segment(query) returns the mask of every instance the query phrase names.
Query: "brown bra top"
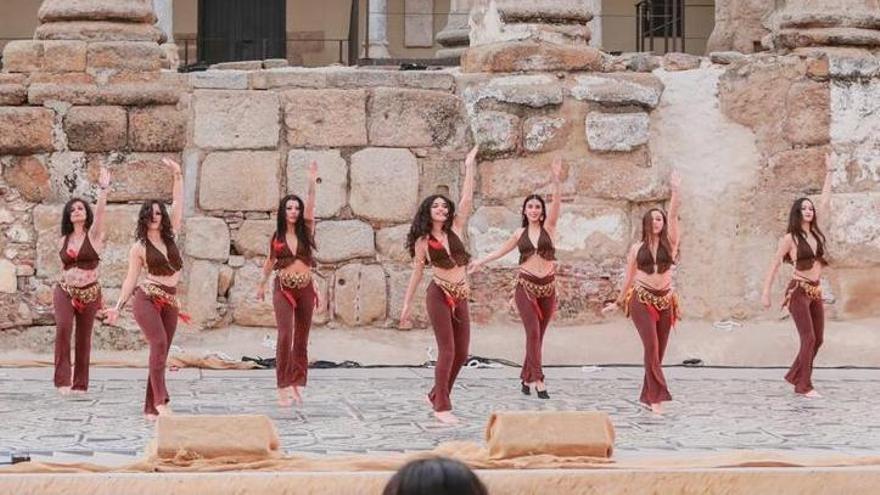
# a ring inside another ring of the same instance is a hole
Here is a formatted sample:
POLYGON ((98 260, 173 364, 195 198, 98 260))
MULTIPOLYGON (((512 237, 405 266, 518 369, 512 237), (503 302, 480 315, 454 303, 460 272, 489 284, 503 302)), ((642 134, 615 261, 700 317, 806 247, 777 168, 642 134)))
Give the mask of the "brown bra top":
POLYGON ((465 266, 469 263, 471 258, 463 243, 454 231, 450 230, 447 233, 449 248, 448 252, 441 242, 434 237, 433 235, 429 234, 427 251, 428 257, 428 264, 444 269, 452 269, 458 266, 465 266))
POLYGON ((173 275, 182 269, 183 263, 178 247, 174 241, 166 242, 166 247, 168 255, 167 258, 149 239, 145 239, 145 255, 148 274, 159 276, 169 276, 173 275))
POLYGON ((305 247, 302 242, 297 242, 297 250, 296 254, 292 253, 286 240, 277 239, 277 232, 272 238, 270 245, 271 252, 274 254, 275 260, 273 267, 274 270, 281 270, 293 264, 298 259, 310 266, 314 266, 315 262, 310 253, 306 252, 305 247))
MULTIPOLYGON (((647 243, 643 243, 639 249, 636 257, 638 270, 648 274, 655 274, 653 273, 661 274, 665 273, 676 262, 666 263, 658 263, 657 260, 652 253, 651 253, 647 243), (652 261, 649 263, 641 263, 637 260, 642 257, 643 250, 647 252, 647 257, 652 261)), ((658 245, 658 253, 660 248, 658 245)), ((671 253, 669 253, 670 257, 671 253)))
POLYGON ((520 254, 519 263, 522 264, 535 253, 542 258, 548 261, 552 261, 556 260, 555 253, 555 249, 552 240, 546 230, 542 226, 539 236, 537 247, 533 245, 528 233, 528 228, 525 228, 518 241, 517 246, 520 254))
MULTIPOLYGON (((820 244, 818 247, 818 253, 814 252, 808 241, 805 239, 798 240, 794 237, 797 248, 797 258, 793 264, 798 271, 806 271, 811 269, 817 260, 823 266, 827 266, 828 263, 824 256, 824 248, 820 244)), ((789 253, 786 253, 783 260, 787 263, 792 263, 792 261, 789 253)))
POLYGON ((74 267, 85 270, 93 270, 97 268, 99 263, 100 258, 98 254, 91 244, 88 231, 78 253, 68 247, 70 235, 66 236, 59 254, 63 265, 63 270, 68 270, 74 267))

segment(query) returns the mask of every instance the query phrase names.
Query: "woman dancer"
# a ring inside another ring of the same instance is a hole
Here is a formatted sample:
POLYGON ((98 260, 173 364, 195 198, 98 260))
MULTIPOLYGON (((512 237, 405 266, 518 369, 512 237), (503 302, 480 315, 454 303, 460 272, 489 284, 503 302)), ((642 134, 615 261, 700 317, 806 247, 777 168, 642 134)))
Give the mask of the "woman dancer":
POLYGON ((470 265, 469 272, 473 273, 486 263, 499 259, 515 248, 520 251, 519 266, 514 295, 514 299, 526 332, 526 353, 520 376, 522 394, 530 395, 531 386, 535 388, 537 396, 542 399, 550 399, 546 389, 542 367, 542 352, 543 338, 556 306, 555 279, 555 248, 556 226, 560 210, 562 161, 557 158, 552 162, 553 200, 548 211, 544 200, 539 194, 531 194, 525 198, 521 212, 522 226, 497 250, 470 265))
POLYGON ((276 375, 279 405, 288 406, 302 403, 300 387, 305 387, 307 382, 308 362, 307 352, 308 338, 317 299, 311 272, 314 265, 313 252, 316 246, 314 242, 317 163, 312 161, 309 168, 309 183, 306 202, 296 195, 288 195, 282 198, 278 206, 276 230, 270 243, 269 255, 264 263, 261 280, 257 290, 257 299, 264 300, 268 278, 274 269, 276 275, 272 298, 278 333, 276 349, 276 375))
POLYGON ((88 386, 92 329, 96 315, 102 304, 101 290, 98 277, 99 254, 103 247, 105 214, 110 175, 102 166, 99 177, 99 191, 95 213, 84 200, 77 198, 69 200, 62 211, 61 232, 62 236, 59 240, 59 253, 63 268, 59 282, 53 293, 53 303, 56 326, 54 385, 61 394, 87 392, 88 386), (70 358, 71 336, 75 322, 75 358, 72 383, 70 358))
POLYGON ((827 219, 830 212, 831 181, 833 172, 830 154, 826 159, 826 175, 817 213, 811 200, 799 197, 793 204, 790 210, 787 232, 779 241, 777 250, 771 261, 763 288, 762 303, 765 308, 771 308, 770 290, 781 262, 794 264, 792 278, 787 287, 782 306, 787 307, 796 326, 800 339, 800 350, 784 379, 795 386, 795 392, 811 398, 822 397, 814 388, 811 380, 813 362, 824 337, 824 311, 820 280, 823 269, 827 264, 825 247, 826 239, 819 226, 820 219, 827 219))
POLYGON ((414 293, 422 278, 425 265, 433 265, 432 280, 426 291, 426 306, 438 346, 438 354, 435 370, 435 384, 428 396, 436 418, 443 423, 457 423, 458 419, 451 411, 450 392, 457 376, 468 355, 470 332, 468 304, 470 290, 466 277, 470 257, 461 239, 466 228, 473 204, 475 165, 478 148, 475 146, 467 156, 465 163, 465 174, 457 213, 454 205, 446 196, 434 194, 423 200, 412 222, 406 246, 413 259, 413 270, 406 292, 400 318, 401 327, 410 326, 411 304, 414 293))
POLYGON ((174 240, 181 230, 183 211, 183 181, 180 165, 171 159, 163 158, 163 162, 172 172, 174 177, 172 210, 170 216, 160 200, 148 200, 141 207, 135 234, 136 242, 130 247, 128 272, 122 286, 120 296, 114 308, 107 310, 108 323, 114 324, 127 301, 133 295, 133 315, 149 344, 149 368, 144 409, 145 416, 150 420, 155 420, 156 416, 170 414, 169 397, 165 382, 165 370, 169 349, 177 327, 178 317, 188 322, 188 317, 180 311, 180 306, 176 296, 176 288, 181 279, 182 257, 174 240), (138 287, 137 282, 144 267, 147 273, 138 287))
POLYGON ((617 300, 602 311, 608 312, 622 307, 626 315, 631 317, 643 343, 645 373, 640 401, 657 414, 663 413, 662 402, 671 400, 662 368, 662 363, 671 330, 679 316, 677 297, 672 288, 672 267, 676 262, 680 238, 678 218, 680 180, 677 173, 673 172, 670 179, 671 193, 668 215, 660 209, 654 208, 645 213, 642 222, 642 240, 631 247, 628 253, 626 275, 622 290, 617 300))

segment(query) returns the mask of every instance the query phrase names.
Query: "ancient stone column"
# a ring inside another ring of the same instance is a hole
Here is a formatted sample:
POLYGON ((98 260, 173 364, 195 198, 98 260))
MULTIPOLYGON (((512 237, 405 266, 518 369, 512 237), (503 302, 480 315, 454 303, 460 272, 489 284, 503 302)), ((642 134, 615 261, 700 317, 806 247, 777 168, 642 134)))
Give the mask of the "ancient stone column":
POLYGON ((449 13, 446 25, 443 30, 437 33, 436 40, 443 48, 439 49, 436 54, 436 58, 447 58, 460 57, 469 46, 469 39, 470 27, 468 23, 472 1, 470 0, 451 0, 449 13))
POLYGON ((369 3, 368 21, 369 25, 369 38, 367 41, 370 51, 364 50, 362 56, 369 56, 369 58, 389 58, 390 54, 388 50, 387 29, 387 0, 370 0, 369 3))
POLYGON ((734 51, 745 53, 751 53, 763 50, 762 43, 763 38, 770 33, 768 26, 770 16, 776 9, 774 2, 763 0, 716 0, 715 7, 715 25, 707 45, 707 52, 734 51))
POLYGON ((880 48, 880 0, 784 0, 784 4, 773 15, 770 22, 771 33, 765 41, 766 47, 777 50, 789 50, 813 47, 856 47, 874 50, 880 48))
POLYGON ((170 43, 174 43, 173 26, 173 0, 153 0, 154 9, 157 19, 156 25, 165 34, 165 42, 170 43))

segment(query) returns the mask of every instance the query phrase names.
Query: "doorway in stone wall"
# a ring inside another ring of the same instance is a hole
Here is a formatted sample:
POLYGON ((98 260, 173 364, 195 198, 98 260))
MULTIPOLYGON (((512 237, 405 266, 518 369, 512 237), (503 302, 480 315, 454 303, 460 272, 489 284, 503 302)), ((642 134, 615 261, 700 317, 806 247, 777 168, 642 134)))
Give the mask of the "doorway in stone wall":
POLYGON ((286 58, 286 0, 198 0, 198 40, 199 58, 201 62, 210 64, 222 62, 249 60, 262 60, 270 58, 286 58))

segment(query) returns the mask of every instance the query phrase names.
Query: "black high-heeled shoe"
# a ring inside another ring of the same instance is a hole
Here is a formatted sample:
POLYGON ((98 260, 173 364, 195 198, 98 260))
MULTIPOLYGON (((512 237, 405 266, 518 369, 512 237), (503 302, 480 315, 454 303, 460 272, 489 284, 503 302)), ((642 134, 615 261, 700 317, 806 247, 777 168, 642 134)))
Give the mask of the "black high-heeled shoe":
POLYGON ((544 390, 537 390, 536 388, 537 396, 538 398, 543 399, 548 399, 550 398, 549 394, 546 389, 544 390))
POLYGON ((521 381, 521 392, 525 395, 530 395, 530 386, 521 381))

